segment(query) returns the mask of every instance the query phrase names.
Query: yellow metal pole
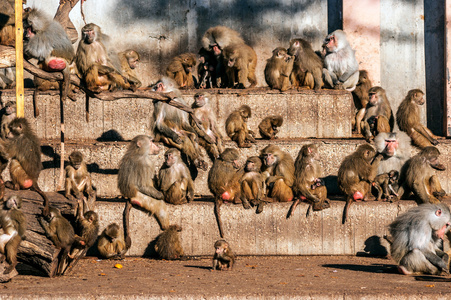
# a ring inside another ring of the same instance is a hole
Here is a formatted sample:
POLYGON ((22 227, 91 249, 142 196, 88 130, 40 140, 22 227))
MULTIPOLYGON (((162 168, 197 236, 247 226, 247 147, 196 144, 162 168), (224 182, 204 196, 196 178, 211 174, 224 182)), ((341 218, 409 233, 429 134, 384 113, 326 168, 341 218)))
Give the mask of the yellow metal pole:
POLYGON ((23 0, 15 0, 15 38, 16 60, 16 99, 17 117, 24 117, 24 88, 23 55, 23 24, 22 20, 23 0))

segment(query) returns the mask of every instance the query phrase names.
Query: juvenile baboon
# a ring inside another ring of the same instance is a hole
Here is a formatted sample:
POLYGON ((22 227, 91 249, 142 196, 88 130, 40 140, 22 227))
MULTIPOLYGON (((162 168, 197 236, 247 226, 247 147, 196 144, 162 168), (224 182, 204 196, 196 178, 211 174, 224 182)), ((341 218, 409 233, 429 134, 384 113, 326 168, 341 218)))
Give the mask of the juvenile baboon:
POLYGON ((235 260, 235 256, 233 252, 228 243, 224 240, 219 240, 214 243, 215 253, 213 257, 213 265, 212 270, 221 270, 219 271, 228 270, 232 270, 235 260))
POLYGON ((373 140, 378 133, 383 132, 392 132, 394 125, 394 116, 389 102, 386 95, 385 90, 381 87, 377 86, 371 88, 368 93, 369 93, 369 101, 367 105, 364 119, 361 124, 361 128, 364 136, 367 141, 373 140), (370 123, 374 122, 373 127, 370 123))
POLYGON ((233 44, 226 47, 223 52, 224 60, 226 66, 226 70, 228 81, 228 87, 235 88, 244 89, 247 79, 250 84, 249 88, 256 86, 257 82, 257 78, 255 74, 255 71, 257 63, 257 56, 253 48, 245 44, 233 44))
POLYGON ((279 115, 274 115, 266 117, 262 120, 258 127, 259 129, 260 134, 263 139, 269 139, 269 140, 277 138, 276 134, 279 132, 278 127, 282 126, 283 122, 283 117, 279 115))
MULTIPOLYGON (((204 170, 207 170, 207 164, 203 161, 197 140, 197 134, 189 122, 188 113, 170 105, 162 101, 155 101, 153 114, 154 126, 153 130, 154 132, 156 141, 161 141, 170 146, 178 149, 188 157, 189 163, 204 170)), ((154 92, 155 91, 167 93, 172 92, 177 96, 172 100, 185 105, 186 104, 174 80, 167 77, 162 77, 153 87, 154 92)))
POLYGON ((376 156, 377 152, 370 144, 363 144, 357 147, 355 152, 345 157, 338 170, 338 183, 339 187, 346 196, 346 203, 343 214, 342 223, 344 224, 347 219, 349 209, 353 201, 367 200, 372 199, 370 184, 376 177, 378 165, 383 156, 381 155, 376 156))
POLYGON ((401 103, 398 108, 396 116, 397 122, 399 129, 407 133, 410 137, 415 145, 422 149, 428 146, 436 145, 440 142, 436 141, 439 137, 435 135, 425 126, 420 122, 419 106, 425 104, 424 93, 418 89, 414 89, 410 90, 405 98, 401 103))
POLYGON ((262 213, 265 202, 262 200, 266 193, 266 186, 265 181, 261 172, 262 163, 260 157, 256 156, 253 156, 248 158, 245 164, 244 168, 245 174, 240 178, 241 188, 241 199, 243 203, 244 208, 247 209, 251 208, 251 206, 257 206, 256 213, 262 213))
POLYGON ((308 144, 303 146, 299 152, 295 162, 294 181, 292 188, 295 199, 290 209, 288 217, 292 216, 296 207, 299 203, 301 199, 307 201, 310 205, 308 211, 312 208, 316 211, 322 210, 330 207, 329 201, 327 198, 327 189, 325 185, 321 184, 320 176, 323 174, 319 163, 320 157, 317 144, 308 144))
POLYGON ((58 266, 56 270, 54 275, 63 275, 66 262, 74 240, 74 230, 72 226, 67 219, 63 217, 58 209, 50 206, 49 210, 49 214, 43 218, 39 216, 38 220, 45 232, 48 238, 52 241, 56 248, 61 249, 58 266))
POLYGON ((222 136, 217 129, 216 117, 214 112, 209 103, 210 99, 210 94, 202 92, 194 94, 194 103, 191 105, 194 111, 194 115, 200 120, 201 124, 203 130, 199 130, 199 128, 190 115, 190 121, 191 125, 196 132, 199 138, 198 142, 200 146, 204 147, 213 162, 224 150, 222 143, 222 136), (209 143, 204 137, 206 133, 209 137, 209 138, 213 140, 213 143, 209 143))
POLYGON ((448 261, 449 259, 448 255, 440 249, 441 241, 450 227, 451 221, 450 211, 447 205, 442 203, 438 204, 423 204, 412 208, 399 216, 390 224, 389 228, 392 239, 390 250, 391 257, 396 261, 400 273, 405 275, 418 274, 425 274, 440 275, 443 271, 449 273, 448 261))
POLYGON ((125 243, 124 238, 121 232, 119 225, 115 223, 111 223, 103 231, 99 238, 97 247, 99 251, 101 257, 107 259, 125 259, 125 254, 128 250, 125 243))
POLYGON ((102 33, 100 27, 92 23, 88 23, 81 29, 82 37, 78 46, 75 58, 75 62, 79 73, 86 83, 87 88, 95 92, 99 92, 108 90, 112 91, 118 88, 129 89, 131 85, 121 76, 121 68, 120 61, 117 55, 110 46, 110 38, 106 35, 102 33))
POLYGON ((65 197, 74 201, 75 201, 74 197, 79 200, 83 200, 82 211, 94 210, 95 206, 96 196, 96 192, 93 188, 92 181, 85 162, 82 153, 78 151, 73 151, 69 156, 69 165, 65 168, 66 173, 65 186, 65 197), (88 200, 84 196, 84 191, 88 196, 88 200))
POLYGON ((16 102, 14 101, 8 101, 5 105, 3 109, 4 109, 4 113, 1 118, 1 138, 6 141, 6 138, 9 133, 9 129, 8 127, 11 122, 15 117, 16 119, 16 102))
POLYGON ((435 173, 434 169, 440 171, 446 170, 446 168, 439 160, 440 153, 438 149, 432 146, 426 147, 419 153, 410 159, 402 170, 399 182, 401 185, 398 192, 400 200, 403 196, 408 197, 412 193, 413 193, 418 204, 429 203, 440 203, 440 198, 446 196, 446 192, 442 188, 439 180, 435 173))
POLYGON ((219 158, 215 160, 208 174, 208 186, 215 198, 215 212, 221 237, 224 237, 223 229, 220 213, 220 208, 224 201, 229 201, 236 204, 241 203, 240 194, 241 192, 239 179, 242 178, 244 172, 241 168, 239 161, 240 155, 237 149, 227 148, 220 154, 219 158))
POLYGON ((188 168, 182 160, 180 156, 180 151, 174 148, 171 148, 164 153, 165 161, 159 171, 158 182, 159 190, 163 192, 164 199, 167 203, 174 204, 182 204, 193 201, 194 195, 194 184, 188 168))
POLYGON ((288 50, 289 55, 295 56, 293 71, 291 76, 292 84, 296 87, 307 86, 312 89, 319 90, 323 85, 322 74, 322 70, 323 64, 319 56, 314 52, 310 43, 303 39, 292 39, 290 42, 290 46, 288 50))
POLYGON ((140 56, 138 52, 132 49, 128 49, 128 50, 121 52, 118 54, 121 65, 122 74, 127 80, 130 84, 130 88, 134 90, 138 89, 142 84, 136 75, 134 70, 136 69, 140 60, 140 56))
POLYGON ((197 61, 196 54, 192 53, 184 53, 180 55, 173 58, 169 64, 166 70, 166 75, 170 78, 174 79, 178 85, 180 89, 191 89, 195 88, 192 71, 195 66, 197 61))
POLYGON ((284 202, 293 201, 293 193, 291 187, 293 186, 294 178, 294 162, 290 154, 283 151, 275 145, 270 145, 261 150, 260 156, 263 162, 262 173, 266 181, 268 196, 275 199, 277 201, 284 202))
MULTIPOLYGON (((153 182, 155 169, 153 156, 158 154, 161 148, 155 145, 149 136, 139 135, 132 139, 126 152, 120 161, 118 175, 118 187, 122 195, 128 199, 124 212, 124 223, 128 226, 129 211, 132 203, 154 215, 158 222, 162 230, 167 229, 169 225, 169 218, 167 204, 163 201, 164 195, 154 187, 153 182)), ((123 226, 127 236, 129 236, 127 231, 129 227, 123 226)))
POLYGON ((273 54, 271 58, 267 60, 266 66, 264 72, 265 76, 265 80, 268 85, 271 89, 278 89, 283 92, 291 88, 290 77, 293 67, 294 60, 292 56, 288 55, 287 50, 282 47, 278 47, 272 51, 273 54))
POLYGON ((21 241, 25 239, 25 235, 27 224, 26 217, 20 209, 22 204, 22 198, 18 196, 11 196, 5 201, 3 203, 0 213, 0 225, 4 233, 0 235, 0 252, 4 255, 1 259, 2 263, 5 259, 9 265, 4 271, 3 274, 8 274, 15 269, 17 262, 17 252, 21 241))
POLYGON ((351 47, 348 41, 345 33, 341 30, 336 30, 328 35, 325 40, 323 46, 326 52, 324 59, 323 78, 324 82, 328 87, 336 89, 346 89, 350 91, 354 90, 359 78, 359 64, 355 56, 355 52, 351 47))
POLYGON ((225 125, 227 135, 234 141, 238 143, 238 147, 243 148, 247 148, 251 147, 251 143, 255 143, 256 142, 253 136, 255 134, 247 128, 247 121, 251 116, 251 108, 247 105, 242 105, 236 110, 230 114, 226 120, 225 125))
POLYGON ((373 187, 377 190, 377 197, 376 201, 380 201, 382 199, 386 200, 393 201, 393 199, 398 199, 398 194, 397 192, 399 188, 398 179, 399 181, 399 172, 395 170, 389 171, 391 172, 381 174, 376 176, 374 182, 372 183, 373 187))
POLYGON ((178 232, 182 231, 181 227, 177 225, 172 225, 163 232, 157 236, 156 240, 155 249, 161 259, 172 260, 180 259, 184 256, 184 252, 181 243, 178 232))
POLYGON ((372 86, 372 84, 367 71, 365 70, 359 70, 359 79, 355 89, 352 92, 355 107, 357 111, 355 117, 352 121, 352 126, 356 131, 359 135, 361 132, 361 123, 364 117, 366 112, 366 108, 369 101, 369 95, 368 93, 372 86))

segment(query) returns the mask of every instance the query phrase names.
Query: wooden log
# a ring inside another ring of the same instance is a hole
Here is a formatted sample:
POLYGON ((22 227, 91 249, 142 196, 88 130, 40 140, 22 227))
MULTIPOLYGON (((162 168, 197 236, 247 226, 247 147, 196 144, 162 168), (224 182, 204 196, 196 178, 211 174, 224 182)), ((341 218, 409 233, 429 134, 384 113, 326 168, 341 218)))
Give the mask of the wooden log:
POLYGON ((6 46, 0 45, 0 68, 14 67, 16 63, 15 52, 15 48, 6 46))
MULTIPOLYGON (((39 270, 50 277, 54 277, 58 262, 58 257, 60 250, 54 247, 52 241, 47 238, 44 231, 38 221, 38 216, 42 214, 43 201, 40 195, 36 192, 27 190, 15 191, 7 189, 5 192, 5 199, 13 195, 17 195, 23 198, 22 210, 27 219, 27 224, 26 239, 21 242, 18 251, 18 260, 39 270)), ((46 193, 49 199, 51 206, 59 209, 63 215, 69 216, 73 216, 76 204, 66 198, 62 195, 57 193, 46 193)))

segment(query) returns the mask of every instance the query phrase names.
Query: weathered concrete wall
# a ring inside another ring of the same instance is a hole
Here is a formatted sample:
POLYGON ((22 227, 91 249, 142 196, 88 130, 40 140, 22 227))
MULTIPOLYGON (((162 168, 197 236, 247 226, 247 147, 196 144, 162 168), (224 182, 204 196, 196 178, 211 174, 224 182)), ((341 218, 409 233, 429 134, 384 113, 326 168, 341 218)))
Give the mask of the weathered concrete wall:
MULTIPOLYGON (((344 225, 340 224, 345 201, 331 201, 331 208, 318 212, 314 212, 306 219, 307 204, 301 203, 291 218, 285 219, 291 203, 272 203, 265 206, 264 211, 257 215, 253 209, 246 210, 240 205, 222 205, 221 211, 225 237, 238 255, 354 255, 359 252, 365 252, 379 255, 384 254, 386 243, 382 237, 388 233, 387 227, 400 213, 417 204, 411 201, 402 201, 398 203, 366 202, 355 203, 350 209, 348 222, 344 225)), ((186 255, 211 255, 214 242, 220 238, 214 212, 214 202, 196 202, 179 206, 170 206, 171 223, 180 225, 183 229, 180 235, 182 245, 186 255)), ((132 256, 151 255, 154 251, 151 242, 161 231, 155 219, 142 211, 131 209, 130 219, 132 246, 127 255, 132 256)), ((115 222, 122 225, 122 214, 125 204, 121 202, 99 202, 96 209, 99 214, 101 230, 109 224, 115 222)))
MULTIPOLYGON (((314 137, 323 138, 347 138, 352 136, 350 124, 353 112, 351 94, 346 91, 324 90, 320 91, 304 90, 298 92, 293 90, 283 93, 259 89, 254 91, 219 90, 211 92, 210 101, 213 110, 216 114, 218 127, 223 136, 227 136, 225 132, 225 122, 229 114, 245 103, 252 108, 252 116, 248 122, 248 127, 259 136, 258 125, 264 117, 275 114, 280 114, 285 119, 278 136, 282 138, 314 137)), ((80 93, 77 102, 67 101, 64 106, 65 118, 65 138, 70 139, 98 139, 121 140, 118 135, 124 140, 129 140, 140 134, 149 134, 151 130, 153 108, 152 99, 122 99, 115 101, 101 101, 97 99, 89 99, 89 122, 85 122, 86 112, 86 102, 84 94, 80 93)), ((47 139, 59 138, 60 134, 59 117, 60 119, 59 93, 55 91, 38 95, 38 107, 40 111, 40 117, 33 118, 33 110, 32 93, 28 90, 25 101, 25 115, 36 127, 38 136, 47 139)), ((1 104, 11 100, 15 101, 15 92, 11 90, 0 95, 1 104)), ((190 105, 194 101, 193 97, 196 91, 183 92, 185 101, 190 105)))
MULTIPOLYGON (((65 144, 66 156, 73 150, 79 150, 84 154, 94 183, 97 187, 98 195, 104 197, 115 197, 120 195, 117 185, 117 171, 120 160, 124 154, 128 145, 126 142, 101 142, 93 143, 69 142, 65 144)), ((320 144, 321 166, 323 170, 323 176, 336 176, 340 165, 343 159, 354 151, 360 143, 365 143, 363 139, 346 140, 330 139, 280 139, 274 142, 264 141, 259 141, 249 149, 239 149, 243 163, 247 157, 259 155, 260 151, 269 144, 277 144, 282 150, 287 152, 295 159, 304 144, 315 143, 320 144)), ((43 143, 43 153, 44 169, 41 173, 39 182, 44 191, 52 191, 56 189, 59 176, 59 141, 53 144, 43 143)), ((442 154, 441 159, 448 170, 437 173, 443 188, 451 193, 451 142, 446 141, 437 146, 442 154)), ((208 171, 199 170, 198 176, 195 180, 195 193, 199 195, 211 195, 207 185, 207 179, 208 171)), ((164 148, 155 158, 156 164, 155 173, 158 171, 164 160, 163 153, 168 148, 164 148)), ((336 179, 331 178, 327 182, 329 189, 329 193, 339 193, 336 184, 336 179)), ((227 142, 225 147, 236 147, 235 143, 227 142)), ((204 155, 209 167, 212 162, 204 155)), ((419 150, 413 149, 412 156, 419 150)))

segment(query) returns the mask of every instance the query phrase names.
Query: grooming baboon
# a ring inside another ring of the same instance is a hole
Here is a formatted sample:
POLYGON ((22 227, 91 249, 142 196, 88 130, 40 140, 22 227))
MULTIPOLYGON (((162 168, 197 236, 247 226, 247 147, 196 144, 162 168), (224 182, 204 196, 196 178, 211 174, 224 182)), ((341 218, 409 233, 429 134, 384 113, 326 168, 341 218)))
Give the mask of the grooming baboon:
POLYGON ((271 58, 267 60, 266 66, 264 72, 265 76, 265 80, 268 85, 271 89, 278 89, 283 92, 291 88, 290 78, 293 68, 293 64, 294 60, 292 56, 288 55, 287 50, 282 47, 278 47, 272 51, 273 54, 271 58))
POLYGON ((310 204, 308 211, 312 208, 316 211, 322 210, 330 207, 329 201, 327 198, 327 190, 326 186, 321 184, 320 176, 323 174, 319 162, 320 157, 319 155, 318 146, 314 144, 308 144, 303 146, 299 152, 295 162, 294 181, 292 188, 295 199, 290 209, 288 217, 292 216, 296 207, 301 199, 306 201, 310 204))
POLYGON ((305 40, 301 39, 294 39, 290 41, 290 46, 288 50, 288 54, 295 56, 294 64, 293 69, 291 76, 292 83, 294 87, 308 86, 312 89, 319 90, 323 86, 322 73, 322 69, 323 65, 321 60, 319 56, 314 52, 310 43, 305 40))
MULTIPOLYGON (((153 130, 155 135, 155 140, 163 142, 170 146, 178 149, 188 157, 189 163, 204 170, 207 170, 207 164, 203 161, 197 140, 197 134, 189 122, 188 113, 170 105, 162 101, 155 101, 153 114, 154 126, 153 130)), ((177 96, 172 100, 182 104, 187 105, 177 87, 175 81, 167 77, 162 77, 153 87, 154 92, 155 91, 167 93, 172 92, 177 96)))
POLYGON ((166 70, 166 74, 169 78, 173 78, 178 85, 180 89, 191 89, 195 88, 194 83, 192 71, 196 64, 196 54, 192 53, 184 53, 173 58, 166 70))
POLYGON ((418 89, 414 89, 410 90, 405 98, 399 106, 396 114, 396 118, 399 129, 407 133, 410 137, 415 145, 422 149, 428 146, 436 145, 440 142, 436 141, 439 137, 435 135, 425 126, 421 124, 420 119, 419 106, 425 104, 424 93, 418 89))
POLYGON ((161 259, 172 260, 179 259, 183 257, 184 253, 179 236, 179 232, 183 229, 177 225, 172 225, 167 229, 158 235, 156 239, 155 249, 161 259))
POLYGON ((283 122, 283 117, 279 115, 274 115, 266 117, 262 120, 258 127, 259 129, 260 134, 263 139, 269 139, 269 140, 277 138, 276 134, 279 132, 278 127, 282 126, 283 122))
POLYGON ((392 242, 390 248, 391 257, 395 260, 398 265, 399 272, 405 275, 418 274, 426 274, 439 275, 443 272, 449 273, 449 259, 448 255, 440 249, 441 243, 447 231, 449 231, 451 221, 450 210, 446 204, 428 204, 430 203, 417 206, 410 209, 396 218, 389 226, 392 242))
POLYGON ((216 117, 214 112, 209 103, 210 99, 210 94, 202 92, 194 94, 194 103, 191 105, 194 111, 194 115, 200 120, 203 131, 196 124, 190 116, 190 121, 191 125, 196 132, 199 138, 198 142, 200 146, 204 147, 213 162, 224 150, 222 143, 222 136, 217 129, 216 117), (209 138, 213 140, 213 143, 208 143, 204 137, 205 134, 209 136, 209 138))
POLYGON ((257 63, 257 56, 253 48, 245 44, 233 44, 224 48, 223 54, 226 67, 227 78, 228 82, 228 87, 233 88, 237 88, 242 89, 246 88, 246 81, 250 82, 249 88, 256 86, 257 82, 257 78, 255 74, 255 71, 257 63))
POLYGON ((275 199, 277 201, 284 202, 293 201, 293 193, 291 187, 293 186, 294 178, 294 162, 291 156, 275 145, 270 145, 261 150, 260 156, 263 162, 262 173, 266 181, 268 196, 275 199))
POLYGON ((168 149, 165 154, 165 161, 159 171, 158 182, 159 190, 163 192, 164 199, 167 203, 174 204, 182 204, 193 201, 194 195, 194 184, 188 168, 182 160, 180 156, 180 151, 174 148, 168 149))
POLYGON ((26 217, 20 209, 22 204, 22 198, 19 196, 12 196, 3 202, 0 214, 0 225, 4 233, 0 235, 0 252, 4 255, 1 259, 2 263, 5 259, 9 265, 5 270, 3 274, 8 274, 15 269, 17 262, 17 252, 21 241, 25 239, 25 235, 27 224, 26 217))
POLYGON ((227 148, 220 154, 219 158, 215 160, 208 174, 208 186, 215 198, 215 212, 221 237, 224 237, 223 229, 220 213, 220 208, 224 201, 229 201, 236 204, 241 203, 240 194, 241 190, 239 181, 244 172, 241 168, 239 161, 240 155, 237 149, 227 148))
POLYGON ((255 143, 256 142, 253 136, 255 134, 247 128, 247 121, 251 116, 251 108, 247 105, 242 105, 236 110, 230 114, 226 120, 225 125, 227 135, 234 141, 238 143, 238 147, 243 148, 247 148, 251 147, 251 143, 255 143))
POLYGON ((56 270, 56 275, 63 275, 66 262, 74 240, 74 230, 72 226, 67 219, 63 217, 58 209, 50 206, 49 210, 49 214, 43 218, 39 216, 38 220, 45 232, 48 238, 52 241, 56 248, 61 249, 58 266, 56 270))
POLYGON ((343 214, 342 223, 344 224, 347 219, 349 209, 353 201, 367 200, 372 199, 370 184, 376 177, 378 165, 383 156, 381 155, 376 156, 377 152, 370 144, 363 144, 358 146, 355 152, 345 157, 338 170, 338 183, 339 187, 346 196, 346 203, 343 214))
POLYGON ((221 270, 219 271, 228 270, 232 270, 235 260, 235 256, 233 252, 228 243, 224 240, 219 240, 214 243, 215 253, 213 257, 213 265, 212 270, 221 270))

